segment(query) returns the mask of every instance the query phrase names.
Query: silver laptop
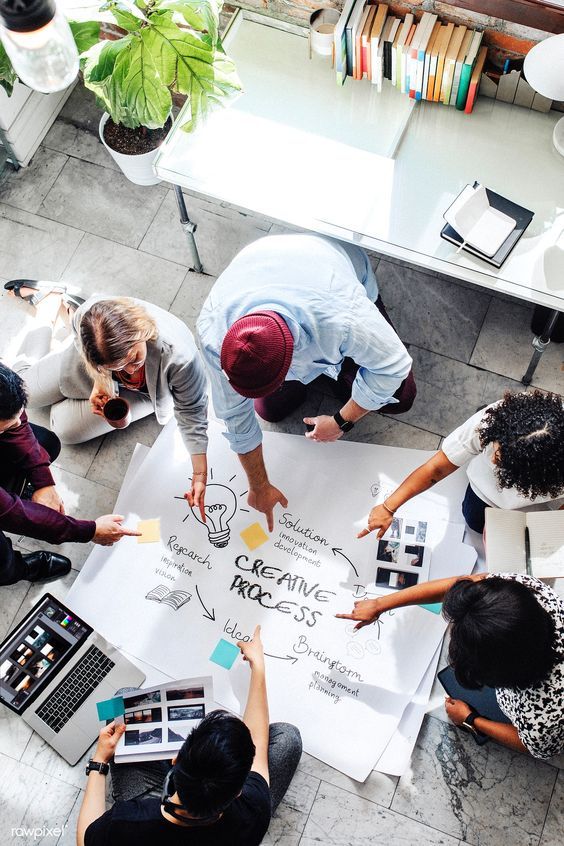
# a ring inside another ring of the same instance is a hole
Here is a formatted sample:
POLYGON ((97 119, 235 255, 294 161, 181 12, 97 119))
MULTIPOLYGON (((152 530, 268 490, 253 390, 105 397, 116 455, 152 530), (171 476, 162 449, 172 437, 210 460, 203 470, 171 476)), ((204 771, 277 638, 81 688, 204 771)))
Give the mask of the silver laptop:
POLYGON ((71 765, 75 765, 98 736, 100 725, 97 714, 96 703, 113 697, 120 687, 138 687, 146 676, 110 644, 48 592, 0 645, 0 701, 19 715, 71 765))

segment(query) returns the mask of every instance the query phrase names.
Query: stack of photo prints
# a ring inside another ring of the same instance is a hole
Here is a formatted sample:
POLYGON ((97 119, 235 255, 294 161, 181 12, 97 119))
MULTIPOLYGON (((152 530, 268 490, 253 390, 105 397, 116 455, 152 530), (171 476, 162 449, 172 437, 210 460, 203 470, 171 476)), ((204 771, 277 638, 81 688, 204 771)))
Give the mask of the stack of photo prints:
POLYGON ((404 589, 428 580, 431 555, 430 550, 425 544, 428 526, 427 522, 413 519, 394 517, 390 526, 382 538, 378 542, 376 554, 377 559, 375 580, 376 588, 384 591, 404 589))
POLYGON ((208 712, 216 707, 213 700, 213 680, 211 676, 202 677, 171 682, 163 685, 147 688, 123 697, 125 710, 124 716, 116 718, 116 722, 124 722, 127 728, 117 745, 115 763, 126 763, 138 761, 166 760, 172 758, 180 748, 190 732, 198 725, 208 712))

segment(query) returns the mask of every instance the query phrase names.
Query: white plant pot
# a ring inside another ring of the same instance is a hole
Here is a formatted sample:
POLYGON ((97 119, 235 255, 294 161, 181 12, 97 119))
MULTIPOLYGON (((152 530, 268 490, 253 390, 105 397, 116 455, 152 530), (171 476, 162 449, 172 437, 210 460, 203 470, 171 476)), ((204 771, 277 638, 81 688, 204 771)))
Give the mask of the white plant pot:
POLYGON ((116 162, 124 174, 131 182, 141 185, 153 185, 158 183, 162 180, 154 174, 152 164, 158 152, 159 146, 150 152, 134 155, 122 154, 111 148, 105 141, 103 133, 104 127, 109 117, 109 113, 104 113, 100 121, 99 128, 100 139, 109 153, 116 162))

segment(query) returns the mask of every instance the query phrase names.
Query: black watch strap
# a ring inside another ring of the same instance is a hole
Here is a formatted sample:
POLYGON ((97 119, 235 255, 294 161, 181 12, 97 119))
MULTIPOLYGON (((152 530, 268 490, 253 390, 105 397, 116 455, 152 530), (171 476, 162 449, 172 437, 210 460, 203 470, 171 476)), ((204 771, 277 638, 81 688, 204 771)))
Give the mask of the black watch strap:
POLYGON ((462 723, 462 726, 474 733, 478 731, 474 724, 476 719, 481 716, 477 710, 472 707, 469 714, 462 723))
POLYGON ((341 431, 345 433, 350 431, 354 428, 354 423, 350 421, 346 421, 342 416, 338 410, 333 416, 335 421, 341 430, 341 431))
POLYGON ((102 775, 107 775, 109 772, 109 764, 95 761, 89 760, 85 770, 87 776, 90 772, 95 771, 99 772, 102 775))

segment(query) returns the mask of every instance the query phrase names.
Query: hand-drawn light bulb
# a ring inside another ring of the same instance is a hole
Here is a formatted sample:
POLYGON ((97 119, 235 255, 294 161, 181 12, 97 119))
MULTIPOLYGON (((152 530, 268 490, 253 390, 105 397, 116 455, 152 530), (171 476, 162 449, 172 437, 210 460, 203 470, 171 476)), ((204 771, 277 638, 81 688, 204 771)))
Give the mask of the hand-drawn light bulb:
POLYGON ((203 522, 199 508, 195 506, 191 509, 195 519, 208 529, 208 538, 211 544, 219 548, 227 546, 230 536, 229 522, 236 512, 237 506, 237 500, 233 491, 224 485, 212 483, 206 486, 204 511, 206 516, 206 523, 203 522))

